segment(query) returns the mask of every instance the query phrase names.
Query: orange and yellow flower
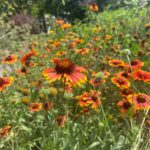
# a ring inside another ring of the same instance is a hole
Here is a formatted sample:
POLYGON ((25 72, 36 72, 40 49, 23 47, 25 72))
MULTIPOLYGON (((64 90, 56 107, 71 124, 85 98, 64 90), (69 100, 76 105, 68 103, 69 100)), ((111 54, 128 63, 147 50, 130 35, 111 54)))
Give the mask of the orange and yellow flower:
POLYGON ((99 8, 97 4, 94 3, 89 5, 89 9, 94 12, 100 11, 99 10, 99 8))
POLYGON ((113 60, 109 60, 108 64, 111 66, 116 67, 124 67, 125 63, 121 60, 115 59, 111 59, 113 60))
POLYGON ((86 92, 81 95, 79 99, 79 103, 80 107, 90 107, 94 109, 97 109, 101 103, 99 97, 101 94, 101 92, 97 91, 99 92, 96 92, 92 90, 90 92, 86 92))
POLYGON ((107 41, 113 38, 112 37, 111 35, 107 35, 106 34, 105 39, 107 41))
POLYGON ((22 68, 17 70, 17 74, 18 73, 22 75, 26 75, 28 72, 27 68, 26 67, 22 67, 22 68))
POLYGON ((131 110, 132 106, 131 102, 130 102, 125 99, 122 100, 121 100, 117 103, 117 107, 118 106, 120 110, 123 114, 128 112, 130 108, 131 110))
POLYGON ((8 135, 9 134, 11 129, 12 129, 12 126, 10 125, 8 125, 2 128, 0 128, 0 138, 1 138, 8 135))
POLYGON ((43 106, 42 103, 38 102, 33 102, 35 103, 31 103, 28 108, 29 110, 29 111, 33 112, 37 112, 41 110, 43 106))
POLYGON ((126 97, 130 95, 133 95, 134 93, 132 89, 128 88, 123 88, 125 89, 121 89, 119 92, 121 96, 126 97))
POLYGON ((87 48, 81 48, 83 49, 78 49, 77 48, 76 53, 83 55, 87 54, 88 52, 89 54, 89 49, 87 48))
POLYGON ((32 63, 31 62, 31 57, 33 56, 37 56, 38 54, 39 53, 35 50, 33 50, 31 51, 25 55, 21 58, 21 63, 26 66, 31 66, 34 64, 32 63))
POLYGON ((131 62, 131 66, 133 70, 140 69, 141 69, 141 68, 144 64, 145 63, 138 60, 134 60, 132 61, 131 62))
POLYGON ((14 77, 0 77, 0 93, 2 91, 7 87, 11 85, 14 79, 12 78, 14 77))
POLYGON ((150 28, 150 23, 148 23, 143 26, 148 29, 150 28))
POLYGON ((49 68, 45 69, 42 73, 50 82, 54 82, 54 81, 62 79, 62 81, 70 82, 73 85, 80 85, 81 83, 85 83, 87 79, 86 75, 85 75, 81 72, 85 72, 87 70, 83 68, 75 65, 70 59, 64 59, 58 60, 57 58, 57 60, 53 62, 56 64, 55 67, 56 68, 49 68))
POLYGON ((76 44, 80 44, 83 43, 83 39, 77 38, 75 38, 74 41, 76 44))
POLYGON ((67 23, 63 24, 62 23, 61 27, 63 30, 67 29, 71 27, 71 24, 67 23))
POLYGON ((147 83, 150 83, 150 72, 145 71, 141 70, 138 70, 134 72, 133 75, 134 79, 139 81, 143 81, 147 83))
POLYGON ((55 23, 56 21, 56 24, 60 25, 64 24, 64 21, 61 19, 56 19, 55 23))
POLYGON ((132 75, 130 72, 124 71, 122 71, 117 73, 116 72, 115 76, 121 76, 127 78, 125 79, 129 79, 133 76, 132 75))
POLYGON ((17 61, 17 57, 13 55, 10 55, 8 56, 2 60, 2 63, 5 63, 12 64, 17 61))
POLYGON ((111 80, 113 84, 114 84, 118 87, 122 89, 125 88, 129 88, 130 86, 130 82, 125 78, 121 76, 116 76, 118 77, 113 77, 111 80))
POLYGON ((149 96, 145 94, 141 93, 142 94, 135 94, 127 97, 127 98, 129 102, 133 103, 134 106, 136 110, 149 109, 150 107, 150 96, 149 96))

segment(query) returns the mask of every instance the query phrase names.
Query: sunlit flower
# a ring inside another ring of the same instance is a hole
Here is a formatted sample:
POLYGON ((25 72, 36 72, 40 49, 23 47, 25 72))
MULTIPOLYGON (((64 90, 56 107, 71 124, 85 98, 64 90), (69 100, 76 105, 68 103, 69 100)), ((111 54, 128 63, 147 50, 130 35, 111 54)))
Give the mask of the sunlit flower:
POLYGON ((110 66, 117 67, 123 67, 125 64, 122 60, 114 59, 110 60, 108 61, 110 62, 108 62, 110 66))
POLYGON ((97 109, 99 106, 101 102, 100 101, 99 97, 101 94, 102 93, 98 91, 96 92, 92 90, 90 92, 86 92, 81 95, 79 99, 79 105, 82 107, 90 107, 94 109, 97 109))
POLYGON ((61 59, 63 60, 58 60, 54 62, 56 64, 55 68, 49 68, 45 69, 42 73, 50 82, 54 82, 54 81, 62 79, 62 81, 70 82, 73 85, 80 85, 81 83, 85 83, 87 79, 85 75, 81 72, 85 72, 87 70, 83 68, 75 65, 70 59, 61 59))
POLYGON ((60 25, 64 24, 64 21, 61 19, 56 19, 55 23, 56 21, 56 24, 60 25))
POLYGON ((21 59, 21 63, 26 66, 32 66, 33 63, 31 63, 31 57, 33 56, 37 56, 38 54, 39 53, 35 50, 34 50, 32 51, 31 51, 23 56, 21 59))
POLYGON ((13 55, 10 55, 8 56, 2 60, 2 63, 5 63, 12 64, 17 61, 17 57, 13 55))
POLYGON ((71 24, 67 23, 63 24, 62 23, 61 27, 63 30, 67 29, 71 27, 71 24))
POLYGON ((130 108, 131 110, 132 106, 131 102, 130 102, 125 99, 122 100, 117 103, 117 105, 122 113, 127 113, 129 110, 130 108))
POLYGON ((72 42, 69 44, 69 48, 73 48, 78 44, 76 42, 72 42))
POLYGON ((77 48, 76 53, 83 55, 87 54, 88 52, 89 54, 89 49, 87 48, 81 48, 83 49, 78 49, 77 48))
POLYGON ((129 101, 134 104, 135 109, 139 110, 140 109, 146 109, 150 108, 150 96, 149 96, 145 94, 136 94, 134 95, 128 96, 127 100, 128 98, 128 102, 129 101))
POLYGON ((38 102, 33 102, 35 103, 31 103, 28 108, 29 110, 29 111, 33 112, 37 112, 41 110, 43 106, 42 103, 38 102))
POLYGON ((149 29, 150 27, 150 23, 148 23, 144 25, 145 27, 145 28, 149 29))
POLYGON ((54 96, 56 96, 58 92, 57 88, 53 87, 50 87, 49 89, 49 93, 54 96))
POLYGON ((54 41, 53 44, 54 47, 56 47, 60 46, 61 42, 58 41, 54 41))
POLYGON ((138 60, 134 60, 132 61, 131 62, 131 66, 133 70, 138 69, 140 69, 144 64, 145 63, 138 60))
POLYGON ((7 87, 11 85, 14 79, 12 78, 14 77, 0 77, 0 93, 2 91, 7 87))
POLYGON ((121 89, 130 87, 130 82, 125 78, 121 76, 119 77, 118 75, 117 77, 113 77, 111 80, 117 87, 121 88, 121 89))
POLYGON ((31 99, 29 97, 25 96, 20 100, 21 102, 22 103, 26 105, 30 103, 31 99))
POLYGON ((18 73, 22 75, 26 75, 28 72, 26 67, 22 67, 21 69, 17 70, 17 74, 18 73))
POLYGON ((58 56, 63 56, 67 53, 64 51, 60 51, 55 54, 58 56))
POLYGON ((99 8, 97 4, 94 3, 89 5, 89 9, 94 12, 100 11, 99 10, 99 8))
POLYGON ((122 71, 117 73, 116 72, 115 76, 121 76, 127 78, 125 79, 129 79, 133 76, 132 75, 130 72, 124 71, 122 71))
POLYGON ((112 39, 112 36, 110 35, 106 35, 105 38, 106 41, 112 39))
POLYGON ((130 95, 133 95, 134 94, 133 90, 129 88, 124 88, 126 89, 121 89, 119 92, 121 96, 126 97, 130 95))
POLYGON ((77 44, 82 44, 83 43, 83 39, 78 38, 74 38, 74 42, 77 44))
POLYGON ((138 70, 134 72, 133 75, 134 79, 139 81, 143 81, 149 83, 150 83, 150 72, 145 71, 141 70, 138 70))
POLYGON ((1 138, 8 135, 9 134, 11 129, 12 129, 12 126, 10 125, 8 125, 2 128, 0 128, 0 138, 1 138))
POLYGON ((58 117, 57 115, 56 121, 58 126, 63 127, 64 127, 65 124, 67 120, 67 116, 63 115, 59 115, 58 117))

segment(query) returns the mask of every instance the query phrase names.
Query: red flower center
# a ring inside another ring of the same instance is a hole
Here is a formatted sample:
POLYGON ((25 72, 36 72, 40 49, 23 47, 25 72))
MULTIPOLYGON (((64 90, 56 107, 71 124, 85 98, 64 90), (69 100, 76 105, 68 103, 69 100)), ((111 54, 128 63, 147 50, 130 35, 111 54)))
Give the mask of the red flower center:
POLYGON ((140 96, 137 97, 137 101, 138 103, 142 103, 146 102, 146 99, 144 97, 140 96))
POLYGON ((139 64, 139 61, 135 60, 133 61, 131 61, 131 66, 135 66, 139 64))
POLYGON ((7 61, 11 61, 12 59, 13 58, 9 55, 10 56, 7 56, 5 60, 7 61))
POLYGON ((139 72, 137 75, 139 79, 144 79, 144 74, 139 72))
POLYGON ((73 72, 75 67, 74 63, 69 59, 63 59, 57 62, 56 63, 56 67, 55 68, 57 73, 64 74, 62 73, 67 73, 68 74, 73 72))
POLYGON ((34 104, 32 107, 32 109, 38 109, 39 107, 39 105, 38 104, 34 104))
POLYGON ((93 101, 97 101, 97 96, 93 95, 91 97, 93 101))
POLYGON ((117 81, 120 85, 122 85, 126 83, 125 81, 119 78, 117 81))
POLYGON ((129 76, 130 75, 126 72, 123 72, 122 75, 123 77, 128 78, 129 76))
POLYGON ((4 79, 0 78, 0 87, 4 86, 6 83, 4 79))
POLYGON ((123 93, 121 94, 128 95, 133 93, 131 89, 125 89, 121 91, 123 93))
POLYGON ((131 106, 132 105, 128 102, 124 102, 123 105, 124 108, 128 110, 131 106))
POLYGON ((25 67, 24 66, 21 70, 22 73, 26 73, 27 71, 25 67))
POLYGON ((120 62, 116 62, 118 61, 114 62, 111 62, 115 65, 120 65, 122 63, 120 62))

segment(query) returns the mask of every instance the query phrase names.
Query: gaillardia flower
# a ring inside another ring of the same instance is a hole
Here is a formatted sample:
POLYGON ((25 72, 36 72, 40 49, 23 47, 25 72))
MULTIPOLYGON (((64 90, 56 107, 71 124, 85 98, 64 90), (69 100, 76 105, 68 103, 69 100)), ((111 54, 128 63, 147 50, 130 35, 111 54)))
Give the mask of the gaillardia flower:
POLYGON ((131 73, 126 71, 122 71, 117 73, 116 72, 115 76, 121 76, 127 78, 125 79, 130 79, 132 75, 131 74, 131 73))
POLYGON ((139 110, 144 109, 149 109, 150 107, 150 96, 149 96, 145 94, 137 94, 129 96, 128 96, 127 100, 128 99, 129 102, 130 100, 131 104, 132 102, 135 108, 136 109, 138 110, 141 109, 139 110))
POLYGON ((28 72, 27 68, 23 66, 21 69, 17 70, 17 74, 18 73, 22 75, 26 75, 28 72))
POLYGON ((110 66, 117 67, 123 67, 125 64, 122 60, 114 59, 110 60, 108 61, 110 62, 108 62, 110 66))
POLYGON ((95 91, 91 90, 90 92, 86 92, 81 95, 79 99, 79 103, 80 107, 90 107, 94 109, 97 109, 98 107, 101 103, 99 97, 99 96, 102 94, 98 91, 96 94, 95 91))
POLYGON ((138 69, 140 69, 144 64, 144 62, 142 62, 139 60, 132 60, 131 62, 131 66, 133 70, 138 69))
POLYGON ((150 72, 145 71, 141 70, 138 70, 134 72, 133 75, 134 79, 139 81, 143 81, 149 83, 150 83, 150 72))
POLYGON ((33 56, 37 56, 38 54, 38 52, 37 51, 33 49, 34 50, 32 50, 23 56, 20 61, 21 61, 22 64, 26 66, 32 66, 33 64, 32 62, 31 64, 31 59, 33 56))
POLYGON ((120 89, 120 91, 119 92, 121 96, 126 97, 130 95, 133 95, 134 93, 134 91, 130 88, 123 88, 125 89, 120 89))
POLYGON ((124 113, 128 112, 129 108, 130 110, 132 106, 131 102, 130 102, 125 99, 121 100, 117 103, 117 105, 122 113, 124 113))
POLYGON ((11 85, 13 81, 13 77, 0 77, 0 92, 6 88, 7 87, 11 85))
POLYGON ((0 128, 0 138, 1 138, 8 135, 9 134, 11 129, 12 129, 12 126, 10 125, 8 125, 2 128, 0 128))
POLYGON ((94 3, 89 5, 89 9, 94 12, 100 11, 99 10, 99 8, 97 4, 94 3))
POLYGON ((2 60, 2 63, 14 64, 12 63, 16 62, 17 58, 17 57, 13 55, 10 55, 8 56, 2 60))
POLYGON ((53 62, 57 65, 55 65, 55 68, 49 68, 45 69, 42 73, 50 82, 54 82, 54 81, 62 79, 64 81, 69 82, 73 85, 80 85, 81 83, 85 83, 87 79, 85 75, 81 72, 85 72, 87 70, 83 68, 75 65, 70 59, 60 59, 62 60, 57 60, 53 62))
POLYGON ((117 87, 121 88, 121 89, 130 87, 130 83, 125 77, 119 76, 121 77, 117 76, 119 77, 113 77, 111 80, 117 87))
POLYGON ((42 103, 38 102, 33 102, 35 103, 31 103, 28 108, 31 112, 36 112, 40 111, 43 107, 42 103))

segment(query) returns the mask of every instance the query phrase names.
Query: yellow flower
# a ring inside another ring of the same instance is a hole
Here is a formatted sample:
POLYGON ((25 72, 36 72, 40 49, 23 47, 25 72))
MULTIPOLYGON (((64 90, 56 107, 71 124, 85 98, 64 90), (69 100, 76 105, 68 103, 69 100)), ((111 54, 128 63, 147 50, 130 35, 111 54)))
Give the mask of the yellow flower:
POLYGON ((25 104, 29 104, 30 102, 30 98, 26 96, 21 99, 21 103, 25 104))
POLYGON ((54 87, 50 87, 49 90, 50 94, 54 96, 56 96, 58 92, 56 88, 54 87))

